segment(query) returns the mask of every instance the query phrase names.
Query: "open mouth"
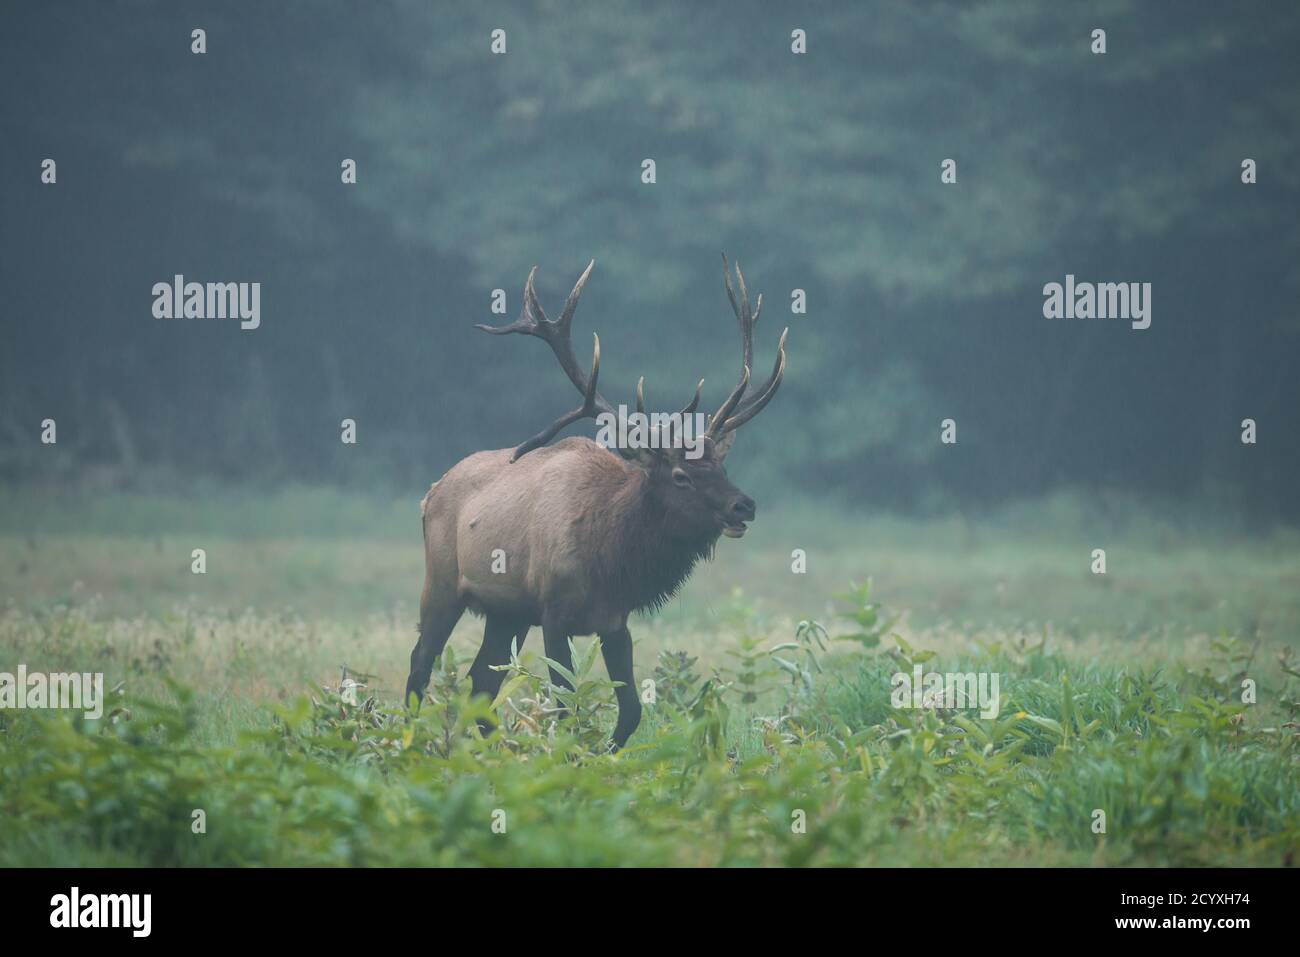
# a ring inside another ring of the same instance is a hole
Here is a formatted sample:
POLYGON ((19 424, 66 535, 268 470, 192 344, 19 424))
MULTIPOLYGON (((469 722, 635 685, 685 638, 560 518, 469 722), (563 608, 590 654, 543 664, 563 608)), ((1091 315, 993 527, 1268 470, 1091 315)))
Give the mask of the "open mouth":
POLYGON ((748 528, 744 522, 725 523, 722 529, 722 534, 731 538, 742 538, 748 528))

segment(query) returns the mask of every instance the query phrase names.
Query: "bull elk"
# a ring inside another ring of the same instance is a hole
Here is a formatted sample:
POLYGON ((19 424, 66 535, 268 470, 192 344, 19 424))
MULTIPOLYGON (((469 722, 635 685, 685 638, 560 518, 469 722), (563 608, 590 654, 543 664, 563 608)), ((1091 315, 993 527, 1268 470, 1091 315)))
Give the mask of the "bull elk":
MULTIPOLYGON (((583 399, 580 405, 513 450, 481 451, 460 461, 429 489, 421 504, 427 570, 420 605, 419 638, 412 653, 405 697, 417 706, 451 632, 466 609, 486 617, 484 641, 469 671, 473 692, 496 696, 504 675, 491 667, 506 664, 514 640, 521 648, 532 625, 542 626, 545 656, 571 670, 570 636, 597 634, 610 680, 617 683, 618 716, 611 745, 620 749, 639 724, 641 708, 633 677, 632 642, 627 623, 630 612, 658 608, 676 592, 700 559, 711 555, 720 534, 739 539, 755 516, 755 501, 730 483, 722 464, 738 428, 756 416, 778 391, 785 369, 785 331, 781 337, 772 373, 764 385, 747 396, 753 356, 753 331, 763 303, 760 295, 753 310, 738 263, 734 289, 724 255, 724 282, 740 328, 743 364, 739 380, 688 455, 680 441, 653 441, 648 448, 609 448, 581 436, 546 445, 561 429, 583 418, 617 414, 597 389, 601 346, 596 335, 589 375, 575 358, 570 339, 570 323, 595 261, 580 276, 556 321, 547 320, 534 291, 535 266, 528 276, 520 318, 506 326, 477 326, 493 335, 524 334, 544 340, 583 399)), ((644 376, 637 386, 637 411, 644 414, 644 376)), ((704 380, 682 413, 695 413, 704 380)), ((551 680, 567 687, 568 681, 552 667, 551 680)))

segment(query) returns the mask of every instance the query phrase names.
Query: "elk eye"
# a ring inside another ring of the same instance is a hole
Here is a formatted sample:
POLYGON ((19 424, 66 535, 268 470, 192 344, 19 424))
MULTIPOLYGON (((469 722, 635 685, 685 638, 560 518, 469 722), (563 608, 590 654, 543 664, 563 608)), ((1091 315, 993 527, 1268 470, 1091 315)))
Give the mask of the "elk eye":
POLYGON ((672 472, 672 476, 675 484, 681 487, 686 487, 692 485, 692 480, 687 472, 679 467, 675 467, 672 472))

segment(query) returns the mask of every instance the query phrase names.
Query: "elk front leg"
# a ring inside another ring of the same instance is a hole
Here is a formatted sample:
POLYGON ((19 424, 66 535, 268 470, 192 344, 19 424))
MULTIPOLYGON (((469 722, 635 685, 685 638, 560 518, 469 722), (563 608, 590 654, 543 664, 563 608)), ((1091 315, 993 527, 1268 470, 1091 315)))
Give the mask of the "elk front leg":
POLYGON ((610 680, 623 683, 614 690, 618 704, 618 717, 612 737, 612 750, 621 749, 640 723, 642 710, 633 675, 632 639, 628 629, 624 627, 619 630, 600 635, 602 653, 610 680))

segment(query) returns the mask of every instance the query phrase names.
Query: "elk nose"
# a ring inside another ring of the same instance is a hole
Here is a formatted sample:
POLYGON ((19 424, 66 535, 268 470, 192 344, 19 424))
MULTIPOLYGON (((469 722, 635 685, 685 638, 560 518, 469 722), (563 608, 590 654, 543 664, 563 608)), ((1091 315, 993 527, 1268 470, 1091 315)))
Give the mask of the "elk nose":
POLYGON ((754 500, 748 496, 742 494, 732 501, 730 508, 731 516, 740 521, 749 521, 755 519, 756 509, 756 504, 754 500))

